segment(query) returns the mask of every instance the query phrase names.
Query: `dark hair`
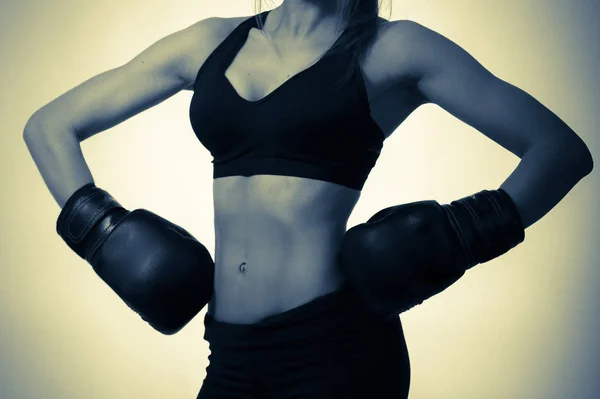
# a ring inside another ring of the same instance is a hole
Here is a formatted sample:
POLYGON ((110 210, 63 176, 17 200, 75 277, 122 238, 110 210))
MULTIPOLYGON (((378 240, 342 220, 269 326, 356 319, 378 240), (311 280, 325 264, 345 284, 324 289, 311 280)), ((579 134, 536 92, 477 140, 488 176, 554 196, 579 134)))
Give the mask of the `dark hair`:
MULTIPOLYGON (((351 77, 353 72, 359 61, 366 53, 376 36, 379 24, 378 18, 381 7, 385 0, 337 0, 337 9, 336 14, 338 18, 338 24, 346 23, 343 35, 323 56, 323 57, 339 51, 351 53, 351 60, 347 68, 346 72, 338 83, 341 85, 351 77)), ((259 16, 262 11, 262 0, 255 0, 255 9, 257 24, 262 31, 263 22, 259 16)), ((390 4, 390 16, 391 14, 391 2, 390 4)))

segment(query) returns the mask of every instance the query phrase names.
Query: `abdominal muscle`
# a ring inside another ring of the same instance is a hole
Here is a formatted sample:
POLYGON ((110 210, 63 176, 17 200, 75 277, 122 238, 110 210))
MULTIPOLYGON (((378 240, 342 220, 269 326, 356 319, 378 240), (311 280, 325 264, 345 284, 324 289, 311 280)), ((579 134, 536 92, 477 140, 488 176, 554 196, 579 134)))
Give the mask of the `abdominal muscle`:
POLYGON ((264 318, 293 308, 340 288, 341 278, 336 263, 337 252, 350 214, 360 196, 360 191, 327 182, 295 177, 266 175, 248 177, 236 176, 215 179, 213 186, 216 242, 215 259, 215 290, 207 311, 217 320, 232 323, 254 323, 264 318))

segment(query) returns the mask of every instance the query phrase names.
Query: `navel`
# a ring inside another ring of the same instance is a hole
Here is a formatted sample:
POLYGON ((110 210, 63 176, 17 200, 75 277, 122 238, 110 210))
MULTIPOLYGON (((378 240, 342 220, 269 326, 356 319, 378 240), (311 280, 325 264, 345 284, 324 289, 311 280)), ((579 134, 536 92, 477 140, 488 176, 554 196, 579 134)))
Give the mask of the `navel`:
POLYGON ((247 268, 247 266, 246 262, 242 262, 239 267, 239 271, 242 273, 246 273, 245 272, 247 268))

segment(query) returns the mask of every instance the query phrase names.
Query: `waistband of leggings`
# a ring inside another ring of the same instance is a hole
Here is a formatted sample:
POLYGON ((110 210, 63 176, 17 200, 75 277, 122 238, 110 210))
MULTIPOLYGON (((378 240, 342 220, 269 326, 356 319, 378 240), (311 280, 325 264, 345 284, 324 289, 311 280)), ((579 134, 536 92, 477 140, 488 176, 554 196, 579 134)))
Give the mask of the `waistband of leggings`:
POLYGON ((319 297, 289 310, 267 317, 253 324, 243 324, 229 323, 217 320, 211 315, 207 313, 204 319, 205 330, 204 337, 212 347, 225 348, 264 348, 269 346, 303 344, 316 340, 346 329, 355 329, 362 323, 368 323, 382 318, 370 312, 356 294, 343 285, 337 290, 319 297))

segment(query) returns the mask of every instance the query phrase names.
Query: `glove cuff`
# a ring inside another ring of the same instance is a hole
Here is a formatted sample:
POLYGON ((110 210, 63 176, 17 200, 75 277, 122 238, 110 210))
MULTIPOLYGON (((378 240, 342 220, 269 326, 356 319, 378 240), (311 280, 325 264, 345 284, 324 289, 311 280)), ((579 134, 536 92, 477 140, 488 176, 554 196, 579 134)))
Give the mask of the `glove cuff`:
POLYGON ((450 205, 442 205, 449 221, 460 240, 469 268, 497 257, 505 253, 523 241, 525 235, 524 226, 512 198, 502 189, 496 190, 484 190, 468 197, 453 201, 450 205))
POLYGON ((71 195, 63 207, 57 219, 56 230, 70 248, 82 258, 89 262, 96 250, 128 212, 107 192, 97 187, 92 183, 88 183, 77 190, 71 195))

